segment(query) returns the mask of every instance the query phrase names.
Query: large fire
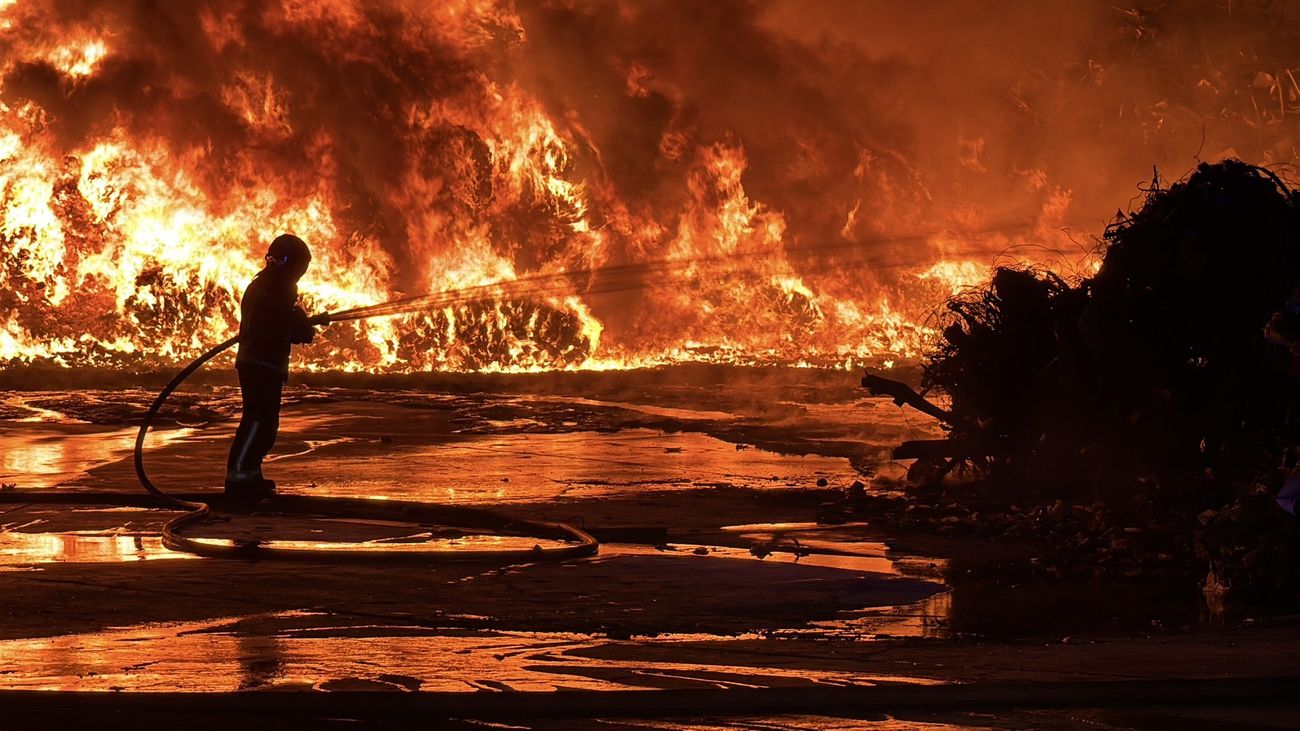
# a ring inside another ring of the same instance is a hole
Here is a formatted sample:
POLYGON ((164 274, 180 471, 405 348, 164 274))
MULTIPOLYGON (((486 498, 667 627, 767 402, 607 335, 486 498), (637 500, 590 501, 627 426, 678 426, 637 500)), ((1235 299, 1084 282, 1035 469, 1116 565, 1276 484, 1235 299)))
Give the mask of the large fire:
MULTIPOLYGON (((934 334, 933 311, 946 295, 981 283, 995 259, 1025 261, 1080 272, 1096 261, 1086 240, 1133 191, 1134 160, 1186 170, 1193 156, 1243 155, 1255 162, 1292 161, 1295 77, 1275 69, 1264 79, 1229 52, 1151 80, 1143 63, 1171 63, 1169 41, 1201 30, 1168 9, 1156 42, 1141 10, 1074 8, 1053 21, 1032 3, 1004 3, 1012 22, 965 23, 988 36, 962 52, 927 35, 920 14, 848 3, 693 3, 456 1, 429 3, 347 1, 59 2, 0 1, 0 361, 113 366, 165 363, 193 356, 234 331, 239 296, 273 235, 293 231, 312 245, 316 259, 301 288, 308 310, 326 311, 546 274, 593 271, 568 292, 547 291, 333 326, 300 356, 312 367, 367 370, 611 368, 696 360, 844 365, 915 357, 934 334), (962 55, 1059 21, 1075 35, 1022 42, 1030 65, 963 65, 962 55), (666 261, 635 287, 601 288, 602 268, 666 261)), ((964 17, 971 3, 949 3, 935 11, 964 17)))

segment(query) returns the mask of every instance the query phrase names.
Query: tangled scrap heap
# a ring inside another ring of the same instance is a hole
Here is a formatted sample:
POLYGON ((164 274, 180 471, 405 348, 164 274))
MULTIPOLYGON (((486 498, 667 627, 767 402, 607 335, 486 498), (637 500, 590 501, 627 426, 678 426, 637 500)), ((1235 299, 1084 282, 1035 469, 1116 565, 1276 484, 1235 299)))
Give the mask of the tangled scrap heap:
POLYGON ((952 299, 943 345, 926 366, 922 385, 941 389, 951 397, 949 424, 952 441, 970 447, 960 461, 988 476, 987 483, 1020 504, 1039 505, 1041 518, 1067 540, 1062 550, 1126 567, 1127 574, 1145 573, 1152 563, 1176 564, 1201 572, 1209 564, 1207 584, 1249 599, 1295 601, 1300 580, 1297 521, 1273 500, 1300 457, 1300 342, 1294 340, 1300 308, 1300 196, 1267 171, 1233 160, 1201 165, 1187 181, 1150 192, 1139 212, 1120 218, 1105 233, 1105 261, 1096 276, 1073 285, 1049 273, 1000 268, 987 289, 952 299))

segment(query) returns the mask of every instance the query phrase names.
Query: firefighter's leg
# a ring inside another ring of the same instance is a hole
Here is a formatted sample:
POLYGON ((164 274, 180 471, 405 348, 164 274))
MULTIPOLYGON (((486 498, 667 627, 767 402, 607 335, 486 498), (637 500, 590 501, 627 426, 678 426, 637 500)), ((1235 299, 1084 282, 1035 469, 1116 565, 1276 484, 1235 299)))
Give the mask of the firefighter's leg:
POLYGON ((282 381, 277 379, 265 385, 264 399, 266 399, 260 412, 254 433, 250 435, 250 462, 255 465, 259 477, 261 477, 262 463, 275 444, 278 434, 282 381))
POLYGON ((257 497, 274 491, 274 484, 262 477, 262 461, 273 444, 278 426, 279 404, 283 380, 280 375, 268 370, 255 367, 238 368, 243 406, 241 418, 229 456, 225 485, 227 494, 238 497, 257 497))

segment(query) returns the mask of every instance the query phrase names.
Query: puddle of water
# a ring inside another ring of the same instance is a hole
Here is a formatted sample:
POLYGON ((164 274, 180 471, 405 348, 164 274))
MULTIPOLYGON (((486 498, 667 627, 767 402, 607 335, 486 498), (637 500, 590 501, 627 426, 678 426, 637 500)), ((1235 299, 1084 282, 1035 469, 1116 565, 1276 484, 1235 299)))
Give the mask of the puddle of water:
MULTIPOLYGON (((760 664, 721 664, 656 662, 634 659, 637 645, 706 639, 698 636, 659 638, 652 641, 607 641, 574 634, 441 631, 418 627, 332 627, 327 624, 247 633, 229 619, 204 622, 139 626, 44 638, 0 641, 0 687, 8 689, 102 691, 226 691, 264 688, 459 691, 653 690, 660 687, 721 688, 832 684, 869 686, 881 682, 934 684, 932 680, 854 672, 765 667, 760 664), (629 647, 628 660, 585 657, 572 652, 599 645, 629 647), (383 636, 355 636, 361 630, 383 636)), ((299 612, 248 618, 274 622, 303 617, 299 612)), ((707 637, 722 642, 736 638, 707 637)))
POLYGON ((29 533, 3 530, 0 534, 0 566, 19 566, 62 562, 73 563, 111 563, 166 559, 198 558, 190 554, 172 551, 164 547, 159 536, 118 534, 48 533, 29 533))
POLYGON ((735 445, 700 433, 668 433, 647 429, 631 429, 614 433, 582 432, 495 435, 426 446, 405 446, 383 455, 359 455, 343 450, 324 449, 280 458, 276 463, 277 478, 288 492, 349 497, 374 495, 457 504, 545 501, 557 498, 597 498, 638 489, 693 489, 726 486, 760 489, 813 483, 818 477, 854 474, 847 458, 785 455, 753 449, 737 450, 735 445))
POLYGON ((538 426, 543 426, 542 422, 529 418, 522 417, 508 420, 492 419, 485 419, 484 422, 498 429, 515 428, 526 428, 538 426))
MULTIPOLYGON (((551 539, 521 536, 468 535, 455 538, 435 538, 430 535, 426 540, 417 535, 403 537, 399 540, 377 540, 358 542, 329 541, 281 540, 275 539, 257 540, 256 544, 264 548, 292 550, 345 551, 361 551, 381 553, 411 553, 502 550, 519 551, 565 547, 573 544, 551 539)), ((248 545, 249 541, 189 536, 195 542, 206 545, 227 547, 239 545, 248 545)))
POLYGON ((761 558, 748 549, 730 547, 687 544, 668 544, 668 551, 626 546, 602 546, 602 557, 611 557, 621 555, 634 555, 663 554, 721 559, 756 561, 760 560, 773 563, 784 563, 861 572, 895 575, 901 575, 891 560, 885 557, 883 544, 873 544, 881 547, 880 555, 849 555, 814 553, 803 555, 792 552, 790 544, 781 544, 777 550, 761 558))
POLYGON ((950 565, 949 560, 919 556, 897 556, 884 541, 853 538, 852 531, 867 528, 869 524, 861 522, 826 525, 809 522, 786 522, 781 523, 761 523, 725 526, 720 529, 725 532, 735 533, 756 543, 765 544, 775 550, 773 556, 810 553, 803 561, 825 554, 824 558, 861 558, 872 561, 886 561, 889 566, 889 573, 918 578, 936 579, 945 575, 950 565))
POLYGON ((953 637, 950 622, 953 594, 949 591, 936 594, 913 604, 890 607, 878 607, 857 611, 843 613, 841 617, 831 620, 810 622, 810 628, 803 633, 823 633, 834 636, 866 640, 893 638, 947 639, 953 637))
MULTIPOLYGON (((53 487, 83 476, 91 469, 122 459, 132 452, 137 432, 135 428, 105 430, 101 427, 78 425, 64 427, 0 421, 0 441, 4 446, 0 459, 0 482, 13 483, 20 489, 53 487)), ((150 446, 160 446, 189 437, 195 430, 183 428, 152 432, 150 446)))
POLYGON ((737 419, 738 415, 728 412, 692 409, 666 407, 628 402, 596 400, 578 397, 564 398, 543 396, 523 398, 519 401, 542 401, 560 403, 570 403, 603 407, 610 407, 639 412, 649 415, 684 420, 729 421, 737 419))

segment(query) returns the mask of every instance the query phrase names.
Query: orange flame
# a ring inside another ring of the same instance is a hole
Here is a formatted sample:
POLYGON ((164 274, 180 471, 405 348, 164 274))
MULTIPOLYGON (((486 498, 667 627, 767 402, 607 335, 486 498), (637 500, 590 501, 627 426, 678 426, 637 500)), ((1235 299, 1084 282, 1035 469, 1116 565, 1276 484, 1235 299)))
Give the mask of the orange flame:
MULTIPOLYGON (((288 0, 225 12, 222 3, 168 8, 168 32, 143 31, 110 4, 86 13, 33 1, 0 0, 0 276, 0 361, 104 366, 170 362, 190 358, 234 331, 242 289, 257 270, 263 248, 278 232, 294 232, 314 247, 314 263, 300 287, 305 306, 319 312, 548 274, 601 269, 605 266, 674 260, 682 265, 644 280, 639 291, 600 294, 594 286, 332 326, 299 356, 305 367, 354 370, 621 368, 695 360, 849 366, 918 357, 936 337, 931 314, 944 297, 984 282, 995 254, 1016 242, 973 205, 954 205, 938 216, 942 192, 890 145, 851 139, 789 138, 779 166, 768 159, 776 143, 708 130, 698 119, 698 102, 649 54, 629 53, 608 63, 614 83, 590 86, 591 106, 567 105, 529 66, 535 28, 508 2, 479 0, 403 5, 288 0), (661 120, 636 142, 645 159, 612 154, 610 129, 626 125, 616 108, 661 120), (803 203, 789 206, 787 193, 804 185, 803 203), (191 33, 169 47, 154 36, 191 33), (834 170, 840 189, 817 188, 834 170)), ((1043 244, 1073 246, 1064 230, 1076 199, 1041 170, 1015 167, 1010 179, 1039 210, 1017 227, 1043 244)), ((959 130, 951 134, 953 175, 993 176, 1000 168, 992 138, 959 130)), ((1054 256, 1018 251, 1015 261, 1052 263, 1054 256)), ((618 18, 631 23, 645 10, 623 9, 618 18)))

